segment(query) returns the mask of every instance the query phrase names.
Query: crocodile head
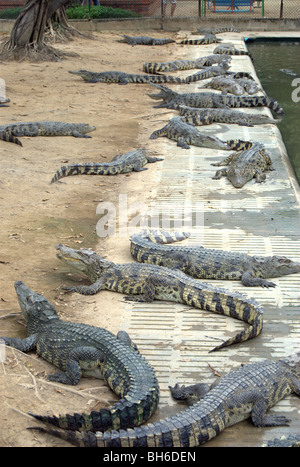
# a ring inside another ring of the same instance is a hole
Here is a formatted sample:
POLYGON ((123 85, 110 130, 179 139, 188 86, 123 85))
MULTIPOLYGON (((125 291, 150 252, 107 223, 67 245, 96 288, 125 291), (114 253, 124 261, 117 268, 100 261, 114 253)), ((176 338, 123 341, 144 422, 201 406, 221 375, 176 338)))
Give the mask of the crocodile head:
POLYGON ((25 319, 29 334, 32 334, 38 331, 38 329, 46 325, 54 319, 59 319, 56 311, 54 306, 40 294, 35 292, 27 287, 22 281, 18 281, 14 284, 17 295, 20 307, 25 319))
POLYGON ((243 187, 246 183, 253 179, 254 175, 252 170, 248 170, 245 168, 241 169, 240 167, 229 167, 227 171, 227 177, 235 188, 239 188, 243 187))
POLYGON ((59 252, 57 255, 58 258, 66 261, 70 265, 77 270, 84 273, 90 278, 92 282, 96 281, 101 275, 111 264, 111 263, 103 257, 98 255, 97 253, 93 251, 88 249, 84 249, 76 250, 68 247, 61 244, 57 244, 56 248, 59 252))
POLYGON ((93 81, 93 80, 95 76, 95 72, 93 72, 86 70, 79 70, 77 71, 70 71, 68 72, 72 74, 76 74, 78 75, 85 81, 93 81))
POLYGON ((295 374, 297 379, 300 379, 300 351, 296 351, 296 352, 283 359, 279 360, 288 366, 291 371, 295 374))
POLYGON ((78 132, 79 130, 81 134, 82 133, 85 134, 96 130, 96 127, 94 126, 92 126, 86 123, 79 123, 77 124, 76 124, 78 128, 78 132))
POLYGON ((295 262, 291 260, 284 256, 272 256, 269 261, 268 264, 268 277, 277 277, 281 276, 300 272, 300 264, 299 262, 295 262))

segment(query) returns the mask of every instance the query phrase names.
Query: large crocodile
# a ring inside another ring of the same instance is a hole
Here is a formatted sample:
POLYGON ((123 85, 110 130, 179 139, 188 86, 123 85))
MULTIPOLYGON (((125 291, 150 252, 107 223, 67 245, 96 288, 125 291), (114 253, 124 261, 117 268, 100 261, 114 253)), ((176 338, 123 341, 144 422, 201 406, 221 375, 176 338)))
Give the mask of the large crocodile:
POLYGON ((251 95, 261 91, 258 85, 252 79, 242 78, 236 79, 232 77, 224 76, 214 76, 209 82, 201 86, 201 88, 210 88, 222 91, 222 94, 230 93, 239 96, 243 95, 246 92, 251 95))
POLYGON ((264 124, 276 124, 282 120, 280 119, 274 119, 266 115, 260 114, 252 114, 241 111, 229 109, 221 109, 199 108, 191 107, 180 105, 178 109, 182 119, 184 122, 199 126, 211 124, 215 122, 236 124, 246 126, 250 126, 264 124))
POLYGON ((199 58, 194 60, 177 60, 169 62, 149 62, 143 64, 143 71, 147 73, 156 74, 162 72, 171 72, 181 70, 197 69, 212 65, 217 63, 218 65, 221 61, 225 61, 229 62, 231 59, 231 57, 227 55, 218 55, 212 55, 204 57, 199 58))
POLYGON ((0 128, 0 139, 18 144, 22 146, 22 144, 18 137, 27 136, 35 137, 36 136, 72 136, 80 138, 90 138, 92 137, 86 134, 93 131, 97 128, 85 123, 70 123, 51 121, 37 121, 35 122, 25 122, 1 125, 0 128))
POLYGON ((93 72, 86 70, 81 70, 77 71, 69 71, 70 73, 78 75, 86 82, 91 83, 96 83, 100 82, 107 83, 117 83, 125 85, 125 84, 132 83, 142 84, 149 83, 174 83, 179 84, 186 83, 186 80, 191 78, 190 76, 183 78, 165 75, 152 75, 148 74, 144 75, 138 74, 131 74, 123 72, 117 71, 93 72))
POLYGON ((155 131, 150 135, 150 139, 155 139, 164 136, 172 140, 177 141, 177 145, 185 149, 189 149, 191 145, 216 149, 230 150, 233 149, 240 150, 252 147, 252 143, 239 140, 229 140, 225 142, 214 136, 209 135, 199 131, 193 124, 187 123, 180 117, 174 117, 162 128, 155 131))
POLYGON ((210 387, 202 383, 191 386, 176 386, 170 389, 174 398, 193 403, 188 408, 177 414, 160 421, 144 425, 128 430, 119 430, 91 433, 67 432, 38 426, 33 429, 65 439, 76 446, 113 447, 189 447, 198 446, 206 443, 228 427, 250 418, 255 427, 265 427, 288 426, 289 420, 283 415, 271 414, 267 411, 284 398, 293 393, 300 397, 300 351, 279 360, 264 360, 235 368, 210 387))
POLYGON ((249 181, 255 178, 256 182, 260 183, 266 180, 266 176, 265 171, 269 171, 274 170, 271 159, 264 146, 262 143, 254 143, 252 147, 243 151, 238 151, 232 154, 220 162, 211 164, 215 166, 228 165, 228 168, 224 168, 217 171, 213 179, 220 179, 225 175, 235 188, 241 188, 249 181))
POLYGON ((227 61, 221 61, 219 65, 215 65, 208 67, 201 71, 197 72, 192 75, 188 76, 185 81, 188 83, 195 82, 201 80, 205 80, 212 77, 218 77, 226 74, 230 66, 227 61))
POLYGON ((200 245, 186 246, 175 246, 167 244, 183 240, 187 236, 184 234, 175 232, 143 232, 132 235, 130 239, 130 250, 132 255, 138 262, 154 264, 165 267, 181 270, 186 274, 199 279, 238 280, 242 281, 243 285, 247 287, 261 286, 262 287, 276 287, 275 283, 267 281, 266 279, 300 272, 300 263, 295 262, 283 256, 252 256, 239 252, 233 252, 216 249, 210 249, 204 248, 200 245))
POLYGON ((215 54, 219 54, 238 55, 246 55, 250 56, 248 50, 236 49, 234 45, 230 44, 221 44, 214 49, 213 53, 215 54))
POLYGON ((121 42, 125 42, 131 45, 164 45, 169 43, 173 43, 176 41, 175 40, 167 38, 155 38, 148 36, 135 36, 121 35, 119 36, 124 38, 118 41, 121 42))
POLYGON ((199 39, 185 39, 180 42, 180 44, 191 45, 205 45, 214 43, 218 43, 222 42, 222 39, 217 38, 214 34, 208 34, 204 37, 199 39))
POLYGON ((280 104, 273 99, 267 96, 226 96, 217 94, 213 92, 178 93, 163 85, 151 84, 161 91, 157 94, 147 94, 153 99, 157 100, 162 99, 163 103, 155 107, 164 107, 176 109, 181 105, 185 105, 190 107, 205 108, 225 108, 229 107, 233 108, 250 107, 260 107, 265 106, 271 109, 276 113, 280 115, 284 115, 284 111, 280 104))
POLYGON ((20 306, 26 321, 28 335, 25 339, 2 337, 6 344, 24 352, 35 350, 43 358, 62 370, 48 376, 48 380, 66 384, 74 385, 78 383, 82 375, 103 378, 115 394, 121 399, 112 406, 88 413, 38 417, 40 419, 69 430, 92 431, 133 427, 145 422, 155 410, 159 399, 159 386, 153 369, 139 353, 129 337, 124 331, 120 331, 117 337, 106 329, 81 323, 62 321, 57 314, 54 306, 41 295, 31 290, 23 282, 17 281, 15 287, 20 306))
POLYGON ((166 300, 187 305, 238 319, 248 323, 249 327, 210 350, 215 351, 225 347, 251 339, 260 334, 263 326, 263 311, 260 305, 253 299, 249 299, 244 295, 213 286, 192 278, 179 270, 173 270, 155 265, 134 263, 122 264, 115 264, 87 249, 75 250, 60 244, 56 247, 59 251, 58 258, 65 260, 71 266, 85 273, 93 283, 89 286, 77 286, 63 287, 66 290, 87 295, 93 295, 104 289, 126 294, 130 294, 125 299, 141 302, 151 302, 155 300, 166 300))
POLYGON ((144 167, 147 163, 152 163, 164 160, 156 157, 152 157, 147 154, 145 149, 141 148, 136 150, 131 151, 124 154, 116 155, 111 162, 103 163, 69 164, 71 165, 60 167, 50 182, 52 183, 64 177, 74 175, 113 175, 127 173, 134 171, 138 172, 148 169, 144 167))
POLYGON ((200 34, 206 35, 209 34, 218 34, 228 32, 239 32, 241 31, 236 28, 232 27, 223 27, 219 28, 203 28, 194 30, 191 34, 197 35, 200 34))

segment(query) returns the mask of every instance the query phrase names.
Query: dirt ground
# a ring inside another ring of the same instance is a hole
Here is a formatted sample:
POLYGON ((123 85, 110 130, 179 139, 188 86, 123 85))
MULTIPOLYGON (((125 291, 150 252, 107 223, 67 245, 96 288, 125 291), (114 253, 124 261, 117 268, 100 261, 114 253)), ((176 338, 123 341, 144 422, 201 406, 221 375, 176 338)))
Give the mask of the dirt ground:
MULTIPOLYGON (((50 185, 50 180, 59 167, 69 162, 86 162, 109 161, 116 155, 142 146, 154 129, 148 120, 157 112, 146 93, 153 89, 148 85, 86 84, 79 77, 69 74, 68 70, 88 69, 95 71, 116 70, 139 73, 144 61, 165 61, 173 57, 172 44, 161 47, 134 47, 118 42, 117 34, 97 33, 93 39, 80 39, 56 45, 58 49, 77 53, 78 57, 56 62, 29 63, 0 62, 0 76, 6 82, 6 94, 11 100, 9 107, 0 109, 2 123, 43 120, 74 122, 84 122, 97 126, 90 140, 70 137, 22 137, 23 147, 0 140, 1 164, 0 197, 1 201, 0 262, 0 296, 1 316, 20 311, 14 288, 14 281, 20 280, 56 304, 61 318, 105 327, 113 332, 118 332, 123 303, 121 295, 106 292, 90 297, 63 294, 61 285, 83 280, 79 274, 72 274, 69 268, 56 258, 55 244, 62 243, 74 248, 91 248, 115 261, 124 262, 131 260, 128 238, 98 238, 95 228, 99 219, 96 209, 99 203, 109 201, 118 206, 118 193, 127 193, 129 202, 146 201, 151 192, 155 164, 148 166, 148 171, 108 177, 102 176, 83 176, 69 177, 50 185)), ((65 446, 64 442, 25 429, 35 424, 25 413, 29 411, 42 414, 86 411, 108 405, 115 399, 113 393, 100 380, 82 379, 78 386, 72 388, 47 382, 44 376, 55 369, 33 353, 28 356, 7 348, 6 357, 0 364, 0 446, 65 446)), ((26 329, 21 315, 0 319, 0 335, 26 338, 26 329)), ((163 32, 155 37, 167 37, 163 32)))

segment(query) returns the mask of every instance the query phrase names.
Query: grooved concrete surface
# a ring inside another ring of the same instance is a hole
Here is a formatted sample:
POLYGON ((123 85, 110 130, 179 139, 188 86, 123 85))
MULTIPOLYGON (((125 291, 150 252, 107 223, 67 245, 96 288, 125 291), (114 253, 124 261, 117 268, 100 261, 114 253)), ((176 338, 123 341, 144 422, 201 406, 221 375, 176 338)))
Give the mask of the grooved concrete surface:
MULTIPOLYGON (((216 168, 210 164, 227 156, 229 152, 193 147, 188 150, 177 147, 175 142, 165 138, 149 140, 151 132, 164 126, 177 112, 159 108, 149 123, 149 135, 140 135, 141 144, 151 152, 155 151, 164 156, 164 161, 158 163, 148 211, 169 210, 173 219, 189 221, 182 213, 188 213, 193 222, 184 229, 190 230, 191 236, 186 243, 203 245, 208 248, 215 248, 261 255, 283 255, 300 262, 300 223, 299 190, 293 174, 290 170, 281 136, 275 125, 263 125, 250 128, 234 125, 216 124, 198 128, 223 140, 237 138, 262 142, 271 154, 275 171, 268 172, 266 182, 259 185, 253 180, 241 189, 235 189, 226 179, 212 180, 216 168)), ((239 282, 223 281, 206 281, 229 290, 237 290, 257 299, 264 307, 264 328, 262 334, 251 341, 212 353, 208 353, 216 344, 243 329, 244 323, 233 319, 182 305, 158 301, 150 304, 128 303, 123 318, 123 327, 138 345, 141 352, 153 365, 160 381, 161 395, 159 408, 153 419, 158 420, 173 413, 183 410, 185 406, 172 400, 167 386, 177 383, 188 385, 201 381, 210 383, 215 380, 212 368, 223 375, 240 365, 268 358, 281 358, 300 348, 299 332, 300 328, 300 273, 275 279, 276 289, 246 288, 239 282)), ((277 404, 272 410, 284 414, 291 419, 290 427, 268 428, 255 428, 249 420, 228 429, 204 446, 258 446, 275 437, 300 432, 299 416, 300 408, 299 399, 294 395, 277 404)), ((192 58, 211 54, 216 44, 204 46, 183 46, 180 55, 169 59, 192 58)), ((237 56, 232 59, 231 71, 250 71, 257 79, 251 60, 246 56, 237 56)), ((240 48, 245 47, 241 34, 229 33, 218 36, 240 48)), ((180 92, 196 92, 204 80, 187 86, 181 85, 174 89, 180 92)), ((269 112, 267 108, 244 109, 245 112, 269 112)), ((183 31, 178 34, 178 40, 190 36, 183 31)), ((194 69, 180 74, 191 74, 194 69)))

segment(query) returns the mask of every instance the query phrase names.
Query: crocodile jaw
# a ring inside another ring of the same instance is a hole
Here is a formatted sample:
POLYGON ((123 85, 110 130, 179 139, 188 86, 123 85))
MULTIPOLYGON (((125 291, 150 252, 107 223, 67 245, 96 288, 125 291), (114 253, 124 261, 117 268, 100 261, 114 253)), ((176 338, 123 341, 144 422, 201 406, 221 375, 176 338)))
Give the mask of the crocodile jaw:
POLYGON ((81 271, 86 273, 87 268, 92 264, 91 256, 96 254, 94 251, 86 249, 78 250, 73 249, 66 246, 62 244, 57 244, 56 249, 60 252, 57 253, 57 257, 64 260, 73 267, 81 271))

